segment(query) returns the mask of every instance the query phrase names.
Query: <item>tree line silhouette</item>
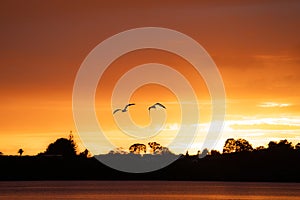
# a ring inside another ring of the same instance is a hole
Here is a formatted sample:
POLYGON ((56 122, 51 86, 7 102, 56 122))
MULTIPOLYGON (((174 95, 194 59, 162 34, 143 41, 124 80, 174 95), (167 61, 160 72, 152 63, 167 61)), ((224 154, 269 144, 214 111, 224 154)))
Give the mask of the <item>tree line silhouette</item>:
MULTIPOLYGON (((198 151, 196 155, 190 155, 187 151, 185 155, 177 155, 180 157, 175 162, 159 170, 153 172, 138 174, 133 174, 122 172, 112 169, 98 161, 90 153, 87 149, 82 152, 78 152, 78 148, 73 136, 71 135, 67 138, 60 138, 48 145, 45 151, 35 156, 22 156, 24 149, 18 149, 19 156, 6 156, 0 152, 0 180, 67 180, 71 179, 98 180, 201 180, 224 181, 293 181, 300 182, 300 177, 299 173, 300 165, 300 142, 294 146, 288 140, 270 141, 267 147, 261 146, 255 148, 246 140, 241 138, 237 139, 231 138, 227 139, 224 145, 222 152, 206 149, 198 151)), ((128 149, 118 148, 109 152, 103 156, 116 156, 125 160, 128 158, 137 157, 143 159, 152 156, 162 159, 166 156, 175 154, 165 147, 156 142, 149 142, 147 145, 138 143, 131 145, 128 149)))

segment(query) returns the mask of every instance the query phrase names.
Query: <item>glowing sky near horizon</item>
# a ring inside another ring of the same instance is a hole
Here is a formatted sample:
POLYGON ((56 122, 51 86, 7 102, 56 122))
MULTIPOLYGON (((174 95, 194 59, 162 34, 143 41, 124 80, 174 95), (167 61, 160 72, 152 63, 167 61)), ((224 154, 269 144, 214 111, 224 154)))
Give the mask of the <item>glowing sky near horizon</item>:
MULTIPOLYGON (((150 26, 165 27, 185 33, 200 43, 212 57, 218 67, 223 78, 227 96, 226 119, 223 133, 215 149, 221 150, 225 140, 229 138, 245 138, 254 146, 266 145, 271 140, 287 139, 295 144, 300 141, 300 37, 300 1, 257 1, 192 1, 188 2, 175 0, 159 2, 147 1, 128 1, 123 4, 118 1, 89 1, 45 1, 41 2, 29 1, 24 2, 2 1, 0 8, 1 37, 0 56, 0 97, 0 152, 7 154, 17 154, 18 148, 23 148, 26 154, 33 155, 45 150, 48 144, 60 137, 67 137, 71 129, 81 149, 83 149, 72 117, 72 90, 77 71, 88 53, 99 43, 112 35, 131 28, 150 26)), ((133 52, 118 59, 110 68, 99 85, 99 90, 107 91, 103 95, 97 92, 96 99, 97 112, 111 113, 111 108, 106 106, 105 102, 109 97, 113 84, 122 73, 134 65, 145 63, 155 60, 178 69, 194 84, 200 104, 200 132, 207 130, 211 113, 210 99, 205 85, 183 59, 167 53, 153 50, 133 52)), ((166 89, 153 85, 149 85, 139 89, 132 97, 132 100, 140 104, 129 112, 137 124, 144 125, 150 121, 146 108, 154 102, 161 101, 168 107, 169 117, 164 136, 159 138, 161 144, 167 144, 174 132, 180 126, 178 106, 172 93, 166 89), (144 91, 157 91, 148 93, 144 91)), ((195 152, 200 148, 203 135, 199 134, 190 152, 195 152)), ((114 143, 118 146, 128 148, 129 142, 125 142, 115 134, 114 143)), ((108 134, 114 134, 115 126, 108 122, 105 128, 108 134)), ((112 115, 106 117, 112 119, 112 115)))

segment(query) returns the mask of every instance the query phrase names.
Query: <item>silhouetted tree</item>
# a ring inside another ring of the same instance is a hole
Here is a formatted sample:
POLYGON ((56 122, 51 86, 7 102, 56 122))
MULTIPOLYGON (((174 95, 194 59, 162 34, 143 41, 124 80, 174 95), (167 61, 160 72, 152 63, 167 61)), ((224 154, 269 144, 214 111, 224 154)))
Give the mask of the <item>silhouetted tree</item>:
POLYGON ((223 153, 232 153, 236 151, 236 141, 232 138, 228 138, 230 139, 227 139, 224 145, 223 149, 223 153))
MULTIPOLYGON (((204 148, 199 156, 201 158, 202 158, 208 155, 209 153, 209 151, 206 147, 205 150, 204 148)), ((200 153, 200 152, 199 151, 199 153, 200 153)))
POLYGON ((132 153, 137 154, 146 153, 146 145, 142 144, 137 144, 139 143, 135 144, 134 144, 129 147, 129 151, 132 153))
POLYGON ((272 149, 276 148, 277 142, 271 141, 268 143, 268 149, 272 149))
POLYGON ((259 146, 254 149, 257 151, 259 151, 267 149, 263 146, 259 146))
POLYGON ((161 149, 156 150, 156 153, 155 154, 165 155, 168 154, 174 154, 169 150, 170 149, 166 147, 162 147, 161 149))
POLYGON ((188 157, 189 157, 189 152, 187 150, 185 156, 188 157))
POLYGON ((241 138, 240 138, 236 140, 232 138, 228 138, 230 139, 227 139, 223 148, 223 153, 232 153, 237 152, 252 151, 253 149, 252 145, 246 140, 241 138))
POLYGON ((79 156, 86 158, 90 157, 90 152, 86 149, 82 152, 80 152, 79 156))
POLYGON ((148 145, 149 145, 151 149, 150 152, 154 154, 159 153, 162 149, 163 148, 159 143, 153 142, 149 142, 148 145))
POLYGON ((274 151, 282 151, 291 150, 295 147, 293 147, 291 142, 289 142, 285 139, 286 140, 280 140, 278 143, 273 141, 269 142, 268 147, 269 150, 274 151))
POLYGON ((295 146, 296 151, 297 150, 300 150, 300 143, 297 143, 295 146))
POLYGON ((73 135, 70 134, 69 137, 69 139, 64 138, 60 138, 58 139, 53 143, 51 143, 43 154, 46 155, 61 155, 67 157, 77 156, 76 155, 76 151, 77 147, 75 142, 73 139, 73 135))
POLYGON ((252 145, 246 140, 244 139, 239 139, 237 140, 236 140, 235 144, 236 148, 236 152, 250 151, 254 150, 253 149, 252 145))
POLYGON ((18 152, 21 157, 24 151, 23 149, 19 149, 18 152))
POLYGON ((213 156, 218 156, 222 154, 218 151, 216 150, 211 150, 210 155, 213 156))
POLYGON ((0 151, 0 156, 3 155, 2 151, 1 153, 0 151))

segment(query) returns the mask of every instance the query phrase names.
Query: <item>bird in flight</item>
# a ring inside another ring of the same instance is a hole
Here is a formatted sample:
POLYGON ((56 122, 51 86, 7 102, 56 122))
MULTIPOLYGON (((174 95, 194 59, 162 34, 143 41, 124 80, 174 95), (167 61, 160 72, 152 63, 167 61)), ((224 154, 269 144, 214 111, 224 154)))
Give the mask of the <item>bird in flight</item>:
POLYGON ((155 104, 149 107, 148 108, 149 114, 151 109, 156 109, 157 106, 161 107, 165 109, 166 109, 166 107, 160 103, 155 103, 155 104))
POLYGON ((114 110, 113 114, 114 114, 119 111, 126 112, 127 112, 129 106, 132 106, 136 104, 134 103, 130 103, 132 104, 127 104, 123 109, 117 108, 119 109, 114 110))

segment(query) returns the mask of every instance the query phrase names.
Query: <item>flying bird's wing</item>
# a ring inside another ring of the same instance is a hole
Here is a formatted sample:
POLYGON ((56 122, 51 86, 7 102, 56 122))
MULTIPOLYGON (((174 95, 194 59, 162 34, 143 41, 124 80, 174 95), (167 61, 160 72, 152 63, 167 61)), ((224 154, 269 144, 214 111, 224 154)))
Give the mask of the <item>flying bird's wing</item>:
POLYGON ((148 108, 149 112, 151 109, 155 109, 156 108, 155 104, 149 107, 148 108))
POLYGON ((165 109, 166 109, 166 107, 160 103, 156 103, 155 105, 154 103, 154 106, 157 105, 165 109))
POLYGON ((117 109, 115 110, 114 110, 113 114, 117 113, 115 112, 121 111, 121 109, 117 109))
POLYGON ((136 104, 134 103, 130 103, 132 104, 127 104, 124 109, 125 110, 130 106, 132 106, 136 104))
POLYGON ((148 107, 149 115, 150 117, 150 110, 156 108, 155 105, 151 105, 153 106, 148 107))

